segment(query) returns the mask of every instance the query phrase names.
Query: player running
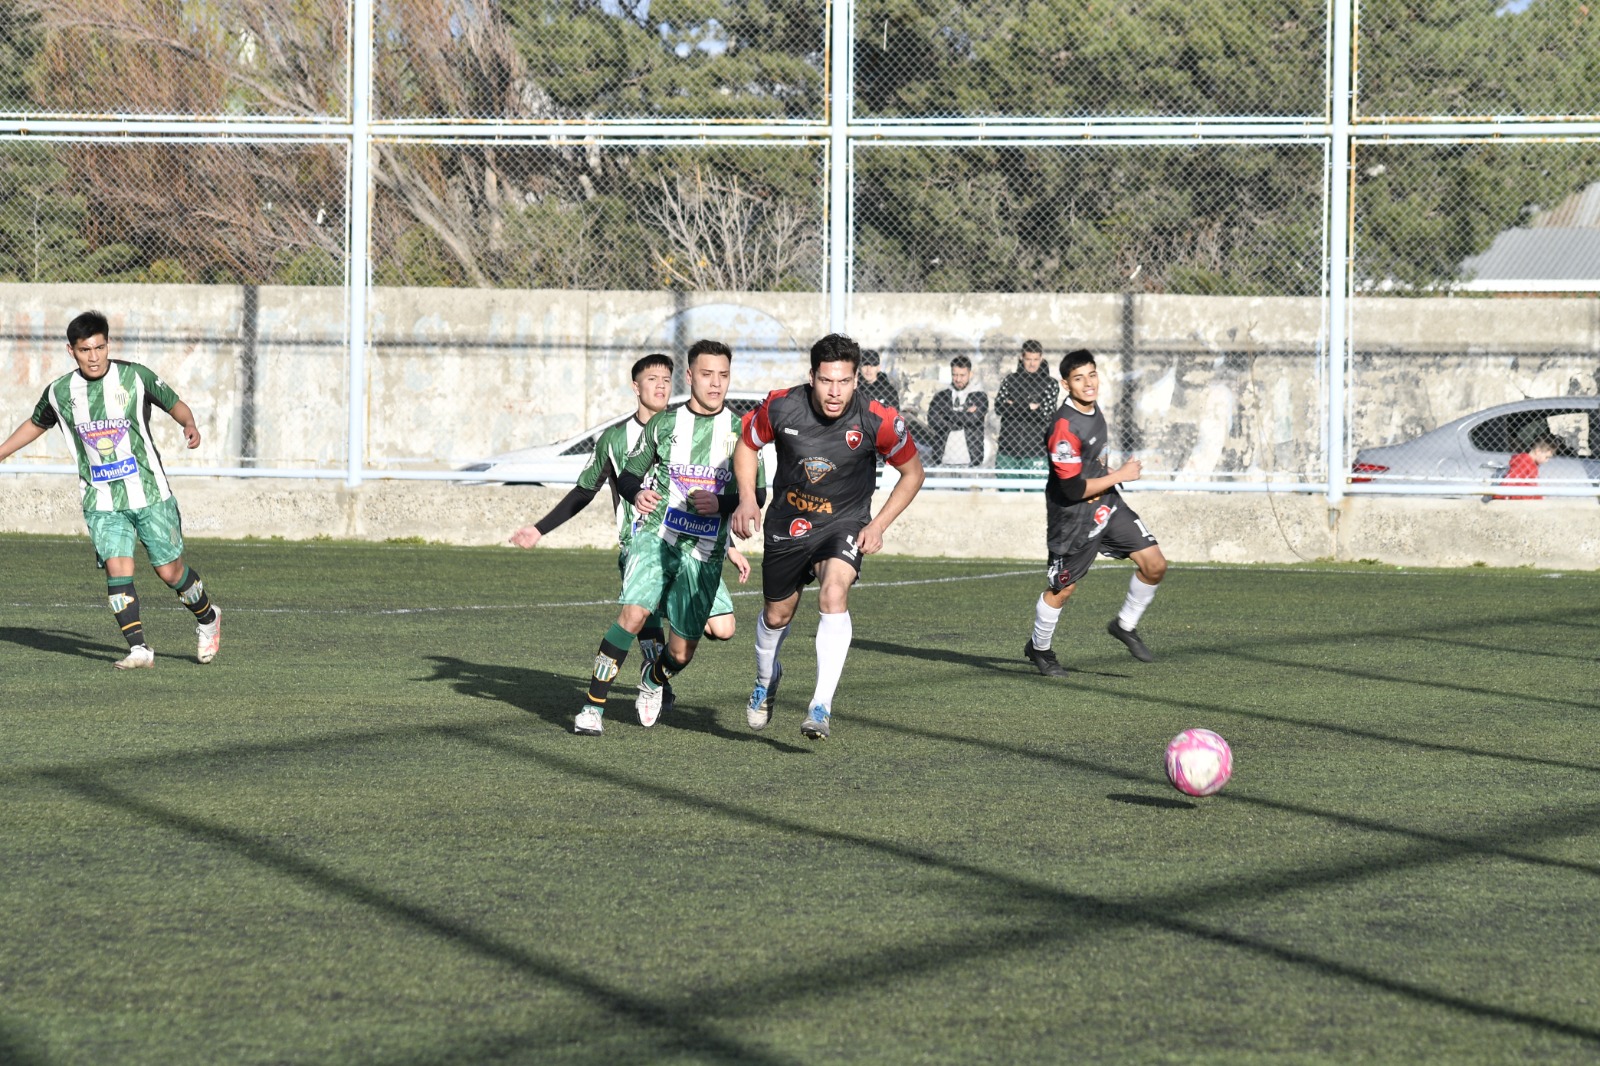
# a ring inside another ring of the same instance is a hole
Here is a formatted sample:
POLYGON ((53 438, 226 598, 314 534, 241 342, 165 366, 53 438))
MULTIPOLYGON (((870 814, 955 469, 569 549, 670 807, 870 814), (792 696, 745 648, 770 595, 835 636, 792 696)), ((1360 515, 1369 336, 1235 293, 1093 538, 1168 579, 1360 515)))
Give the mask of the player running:
POLYGON ((100 567, 106 572, 109 606, 127 643, 128 655, 112 664, 119 669, 153 668, 154 651, 146 642, 134 583, 136 543, 143 543, 153 568, 197 619, 197 661, 211 663, 220 648, 220 611, 211 603, 198 574, 184 563, 180 515, 151 432, 151 410, 157 406, 181 425, 188 449, 197 448, 202 440, 192 411, 155 372, 140 364, 110 358, 108 321, 100 312, 88 311, 74 318, 67 327, 68 348, 78 368, 49 384, 31 415, 0 446, 0 462, 58 424, 77 460, 84 516, 100 567))
POLYGON ((1136 566, 1121 613, 1107 624, 1108 633, 1123 643, 1135 658, 1149 663, 1153 658, 1135 628, 1166 572, 1166 561, 1154 537, 1116 489, 1117 484, 1138 479, 1142 473, 1142 461, 1131 458, 1114 472, 1108 472, 1109 433, 1104 415, 1097 403, 1099 383, 1095 358, 1089 350, 1079 349, 1065 355, 1059 369, 1068 397, 1058 410, 1044 442, 1049 466, 1046 488, 1048 567, 1048 586, 1036 602, 1032 636, 1023 649, 1025 657, 1045 676, 1062 677, 1069 675, 1050 648, 1062 609, 1098 554, 1114 558, 1131 558, 1136 566))
POLYGON ((832 701, 853 636, 847 593, 860 574, 863 556, 881 550, 883 534, 912 501, 925 480, 921 459, 898 411, 860 395, 856 383, 861 350, 852 338, 832 333, 812 345, 809 383, 772 393, 748 419, 733 463, 740 499, 733 517, 734 532, 742 538, 754 534, 761 504, 756 492, 760 448, 772 442, 776 448, 772 505, 766 513, 762 573, 765 605, 756 630, 756 682, 747 705, 747 723, 758 731, 769 723, 782 674, 779 653, 805 584, 819 581, 819 621, 816 638, 817 681, 801 731, 809 739, 829 736, 832 701), (899 479, 877 516, 869 514, 879 453, 899 471, 899 479))
POLYGON ((617 491, 632 503, 638 518, 627 552, 619 616, 598 647, 585 705, 575 717, 574 733, 600 736, 608 693, 636 636, 658 605, 672 631, 657 657, 644 663, 635 704, 641 726, 652 727, 662 711, 665 685, 691 662, 722 585, 721 571, 729 540, 727 520, 735 505, 731 459, 740 433, 740 419, 723 405, 730 377, 732 351, 719 341, 699 340, 689 349, 687 366, 691 397, 685 406, 653 416, 617 477, 617 491))
MULTIPOLYGON (((636 517, 631 499, 622 496, 616 483, 630 453, 635 449, 648 422, 669 405, 674 365, 667 355, 654 352, 637 360, 631 369, 632 388, 637 401, 633 417, 605 429, 598 438, 590 461, 578 476, 575 487, 535 524, 516 530, 508 540, 524 550, 534 548, 543 537, 583 510, 598 494, 603 485, 610 488, 619 545, 618 572, 625 573, 636 517)), ((732 600, 725 583, 719 581, 716 598, 704 635, 715 640, 731 640, 736 628, 732 600)), ((658 656, 665 640, 658 614, 652 611, 638 634, 639 648, 647 666, 658 656)), ((741 584, 748 578, 750 565, 743 555, 730 545, 727 558, 736 566, 741 584)), ((663 691, 663 711, 671 711, 676 701, 670 684, 663 691)))

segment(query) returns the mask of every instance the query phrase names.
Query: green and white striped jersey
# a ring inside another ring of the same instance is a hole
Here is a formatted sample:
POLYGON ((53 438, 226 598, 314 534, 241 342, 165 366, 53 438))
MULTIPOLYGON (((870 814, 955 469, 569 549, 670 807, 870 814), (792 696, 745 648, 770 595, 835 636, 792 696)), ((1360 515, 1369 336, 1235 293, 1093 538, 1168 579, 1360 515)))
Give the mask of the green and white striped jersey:
POLYGON ((596 441, 594 452, 589 463, 578 476, 577 484, 584 489, 596 491, 603 485, 610 485, 619 545, 626 549, 631 539, 635 522, 635 516, 632 501, 622 497, 617 487, 617 477, 626 465, 627 458, 637 446, 645 427, 634 417, 607 428, 596 441))
POLYGON ((178 395, 155 372, 140 364, 112 359, 106 374, 93 382, 75 370, 53 381, 45 390, 32 415, 33 424, 47 429, 58 424, 76 456, 85 512, 130 510, 146 507, 171 497, 171 491, 151 434, 150 420, 153 407, 168 411, 180 401, 178 395))
POLYGON ((720 513, 702 517, 687 500, 690 493, 701 488, 723 496, 736 492, 732 468, 732 456, 741 432, 740 418, 726 407, 714 415, 696 415, 685 406, 658 414, 648 424, 627 463, 627 471, 644 478, 644 486, 658 492, 662 498, 656 509, 636 522, 635 535, 653 534, 672 544, 691 549, 694 556, 703 561, 722 561, 729 537, 729 519, 720 513))

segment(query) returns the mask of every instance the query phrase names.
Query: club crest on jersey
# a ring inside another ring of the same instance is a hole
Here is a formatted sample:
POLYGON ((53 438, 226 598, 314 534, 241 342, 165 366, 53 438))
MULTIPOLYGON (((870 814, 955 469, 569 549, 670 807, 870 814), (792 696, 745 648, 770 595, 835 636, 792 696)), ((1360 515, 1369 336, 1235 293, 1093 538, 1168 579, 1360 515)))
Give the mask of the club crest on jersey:
POLYGON ((791 521, 789 528, 789 536, 792 538, 798 538, 803 537, 811 531, 813 527, 811 522, 803 518, 796 518, 791 521))
POLYGON ((859 428, 853 428, 845 431, 845 441, 848 447, 853 450, 858 449, 864 439, 864 435, 859 428))
POLYGON ((836 465, 826 458, 818 457, 812 457, 801 460, 801 465, 809 484, 816 484, 836 469, 836 465))

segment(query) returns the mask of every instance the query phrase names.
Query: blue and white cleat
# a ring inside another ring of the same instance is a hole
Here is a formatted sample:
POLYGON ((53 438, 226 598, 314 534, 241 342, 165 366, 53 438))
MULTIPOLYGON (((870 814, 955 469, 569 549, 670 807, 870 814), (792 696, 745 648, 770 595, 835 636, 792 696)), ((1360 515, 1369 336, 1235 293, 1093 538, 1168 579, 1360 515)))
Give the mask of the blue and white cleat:
POLYGON ((780 665, 775 668, 770 684, 763 686, 756 683, 747 704, 747 723, 751 729, 758 731, 764 728, 770 723, 775 698, 782 675, 782 669, 780 665))
POLYGON ((819 704, 811 708, 801 726, 801 734, 810 739, 826 739, 829 735, 829 726, 831 713, 827 707, 819 704))

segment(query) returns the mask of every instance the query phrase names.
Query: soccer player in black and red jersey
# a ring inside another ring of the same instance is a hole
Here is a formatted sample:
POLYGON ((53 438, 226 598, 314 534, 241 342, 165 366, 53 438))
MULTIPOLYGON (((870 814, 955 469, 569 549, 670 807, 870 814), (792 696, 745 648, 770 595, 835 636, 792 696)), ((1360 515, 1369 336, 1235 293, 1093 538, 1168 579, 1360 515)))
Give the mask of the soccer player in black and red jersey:
POLYGON ((756 494, 759 450, 770 442, 777 448, 771 502, 765 517, 762 570, 765 605, 756 627, 756 682, 747 706, 747 724, 758 731, 769 723, 782 670, 778 654, 805 585, 818 581, 820 618, 816 638, 817 682, 801 732, 814 740, 829 736, 832 701, 853 636, 847 593, 860 574, 863 556, 880 551, 885 531, 912 501, 924 482, 923 465, 899 411, 863 396, 856 387, 862 349, 848 336, 829 334, 811 347, 809 383, 771 393, 747 419, 733 462, 741 500, 731 519, 733 531, 742 538, 754 534, 760 507, 756 494), (899 479, 876 517, 870 514, 878 454, 899 471, 899 479))
POLYGON ((1132 559, 1137 567, 1120 613, 1107 624, 1108 633, 1123 643, 1135 658, 1149 663, 1153 658, 1135 628, 1166 572, 1166 561, 1155 538, 1117 490, 1117 484, 1138 479, 1142 473, 1142 461, 1131 458, 1115 471, 1108 470, 1109 437, 1106 420, 1098 402, 1098 373, 1093 353, 1079 348, 1061 359, 1060 376, 1069 396, 1057 412, 1044 441, 1049 468, 1046 488, 1048 567, 1048 586, 1036 602, 1032 635, 1023 653, 1042 675, 1062 678, 1068 674, 1050 648, 1062 609, 1097 555, 1132 559))

